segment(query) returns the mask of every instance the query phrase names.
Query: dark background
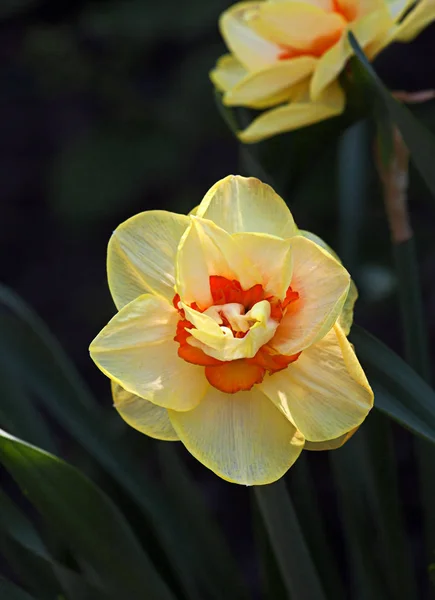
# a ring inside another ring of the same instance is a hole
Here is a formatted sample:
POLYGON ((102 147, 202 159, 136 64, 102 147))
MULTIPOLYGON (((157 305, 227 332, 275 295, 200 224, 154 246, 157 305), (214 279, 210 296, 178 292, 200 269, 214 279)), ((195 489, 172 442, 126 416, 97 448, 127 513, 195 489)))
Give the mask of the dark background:
MULTIPOLYGON (((111 406, 108 383, 89 358, 88 344, 115 312, 108 290, 105 272, 106 246, 112 231, 120 222, 140 211, 158 208, 187 213, 216 181, 230 173, 257 175, 262 172, 255 157, 269 154, 265 178, 274 183, 290 206, 300 227, 313 230, 337 250, 344 249, 362 294, 357 309, 357 320, 401 354, 401 339, 395 295, 395 282, 386 224, 374 167, 368 157, 362 203, 349 196, 350 214, 338 201, 337 127, 322 137, 311 127, 311 140, 298 161, 292 162, 292 135, 242 151, 218 112, 208 72, 225 49, 216 27, 219 14, 231 3, 224 0, 141 0, 85 1, 1 0, 0 17, 0 280, 16 290, 46 321, 108 412, 111 406), (343 233, 343 219, 358 223, 358 235, 347 237, 343 233), (291 177, 281 177, 288 167, 291 177)), ((435 87, 435 29, 429 28, 414 44, 394 46, 377 60, 378 71, 390 88, 411 91, 435 87)), ((428 329, 432 343, 435 335, 435 204, 418 175, 411 169, 410 208, 417 239, 428 329)), ((231 542, 250 576, 255 571, 249 549, 251 542, 245 489, 223 483, 204 468, 194 466, 210 504, 231 534, 231 542)), ((415 531, 414 517, 418 512, 418 498, 407 491, 407 482, 414 479, 410 436, 401 430, 396 432, 402 491, 411 531, 415 531)), ((310 465, 317 477, 320 499, 333 516, 337 508, 324 453, 309 456, 310 465)), ((138 450, 152 471, 155 443, 132 431, 129 435, 137 437, 138 450)), ((428 125, 435 125, 434 102, 415 108, 428 125)), ((337 551, 342 553, 337 516, 329 521, 336 538, 337 551)), ((67 441, 64 454, 71 459, 67 441)))

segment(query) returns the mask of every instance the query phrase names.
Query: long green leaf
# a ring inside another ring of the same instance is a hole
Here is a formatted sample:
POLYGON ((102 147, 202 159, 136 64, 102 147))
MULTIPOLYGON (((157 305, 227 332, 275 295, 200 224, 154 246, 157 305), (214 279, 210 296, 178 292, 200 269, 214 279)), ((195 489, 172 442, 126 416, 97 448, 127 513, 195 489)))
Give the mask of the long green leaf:
POLYGON ((9 563, 21 582, 40 596, 45 589, 49 594, 49 599, 57 597, 62 589, 66 593, 68 600, 110 600, 111 594, 98 589, 78 573, 74 572, 53 559, 34 526, 28 518, 12 501, 4 492, 0 489, 0 552, 9 563))
POLYGON ((288 480, 291 495, 301 527, 314 563, 317 569, 327 596, 339 599, 344 598, 344 590, 342 580, 330 540, 327 536, 325 524, 320 509, 316 493, 315 484, 308 463, 308 452, 303 452, 288 474, 288 480))
POLYGON ((418 597, 414 571, 411 567, 413 563, 403 517, 403 508, 401 504, 398 484, 397 461, 393 441, 390 421, 381 412, 373 412, 361 431, 362 439, 373 483, 370 493, 372 505, 376 522, 376 529, 380 534, 380 542, 383 552, 383 560, 385 564, 385 578, 388 582, 392 598, 399 600, 407 600, 418 597))
POLYGON ((160 600, 172 600, 173 596, 144 553, 125 519, 108 497, 88 479, 76 469, 52 455, 28 444, 0 430, 0 460, 48 523, 52 524, 65 543, 71 550, 86 559, 100 578, 101 585, 127 595, 150 597, 160 600))
POLYGON ((355 600, 383 600, 387 597, 380 566, 375 551, 377 544, 375 528, 369 502, 369 491, 372 485, 370 478, 370 472, 363 452, 360 431, 343 448, 330 453, 330 458, 332 469, 337 487, 347 551, 346 555, 348 559, 351 578, 351 597, 355 600))
POLYGON ((297 600, 326 600, 319 577, 311 557, 296 515, 294 508, 283 479, 269 485, 254 487, 254 492, 279 568, 290 599, 297 600))
POLYGON ((286 590, 270 541, 264 522, 257 503, 252 501, 251 506, 252 515, 254 540, 257 551, 257 558, 260 564, 259 573, 262 592, 262 597, 284 599, 289 597, 286 590))
POLYGON ((354 273, 358 263, 357 258, 361 228, 365 210, 365 200, 367 196, 369 164, 369 155, 367 151, 369 144, 369 134, 367 121, 359 121, 344 132, 340 139, 338 150, 338 200, 339 208, 338 212, 339 226, 338 238, 339 244, 337 251, 343 263, 351 273, 354 273))
POLYGON ((357 41, 354 35, 350 31, 349 36, 349 40, 360 66, 363 71, 369 85, 379 99, 385 106, 392 120, 397 125, 410 152, 413 160, 417 168, 434 196, 435 194, 435 171, 434 167, 435 145, 435 138, 412 114, 406 107, 394 99, 385 87, 371 65, 357 41))
POLYGON ((375 392, 375 408, 383 412, 414 433, 435 444, 435 391, 401 358, 379 340, 358 326, 354 325, 351 332, 350 338, 372 386, 375 392))
POLYGON ((177 452, 178 448, 173 444, 164 443, 159 446, 160 463, 164 479, 168 492, 178 499, 176 510, 179 518, 186 526, 186 537, 195 536, 198 540, 207 558, 206 567, 199 575, 204 581, 204 591, 210 599, 219 600, 230 593, 232 597, 239 599, 247 598, 246 586, 241 578, 239 569, 231 554, 230 549, 219 528, 209 512, 196 484, 177 452), (214 573, 209 573, 211 568, 214 573))
POLYGON ((0 361, 0 379, 1 383, 0 402, 0 424, 9 431, 27 441, 55 454, 57 453, 57 447, 42 414, 37 409, 29 397, 28 391, 24 387, 21 380, 4 365, 0 361))
POLYGON ((176 499, 163 494, 147 476, 142 465, 125 444, 121 444, 117 436, 105 426, 105 415, 57 341, 48 330, 43 322, 22 300, 19 296, 5 286, 0 285, 0 301, 9 311, 0 312, 0 361, 28 385, 49 412, 98 462, 126 491, 134 500, 146 516, 187 595, 197 595, 197 573, 202 567, 205 558, 201 546, 193 536, 186 537, 173 509, 176 499))

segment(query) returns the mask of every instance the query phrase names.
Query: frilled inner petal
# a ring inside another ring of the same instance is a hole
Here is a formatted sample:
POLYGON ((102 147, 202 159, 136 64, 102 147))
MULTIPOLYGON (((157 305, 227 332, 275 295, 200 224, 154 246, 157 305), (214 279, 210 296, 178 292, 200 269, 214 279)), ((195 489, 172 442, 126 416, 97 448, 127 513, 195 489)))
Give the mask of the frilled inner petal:
POLYGON ((219 274, 229 279, 237 279, 245 289, 261 282, 261 276, 245 255, 242 247, 235 238, 211 221, 197 216, 192 216, 190 226, 182 237, 177 254, 176 283, 177 291, 182 301, 188 304, 195 303, 202 309, 206 308, 213 303, 208 276, 219 274))
POLYGON ((336 325, 321 341, 302 352, 298 360, 286 370, 265 378, 259 387, 294 424, 307 440, 314 442, 322 442, 336 439, 359 426, 366 417, 373 404, 373 394, 354 352, 340 327, 336 325))
MULTIPOLYGON (((316 65, 310 84, 310 93, 313 100, 318 100, 324 92, 339 76, 353 52, 346 31, 335 44, 320 57, 316 65)), ((386 6, 382 1, 381 8, 373 12, 370 12, 353 22, 349 24, 348 29, 354 34, 362 48, 365 49, 379 39, 386 39, 387 35, 393 24, 386 6)))
POLYGON ((167 409, 163 408, 135 395, 128 392, 116 383, 112 381, 112 394, 115 408, 126 423, 135 429, 151 437, 162 440, 169 441, 178 441, 179 439, 169 419, 168 413, 167 409))
POLYGON ((341 35, 347 24, 346 20, 339 12, 328 12, 314 5, 301 2, 287 2, 283 3, 265 2, 261 6, 257 13, 249 21, 252 28, 265 39, 277 44, 286 49, 301 51, 312 56, 320 56, 340 39, 341 35))
POLYGON ((288 238, 296 234, 297 229, 290 211, 282 198, 268 185, 255 178, 247 178, 231 175, 216 183, 208 192, 197 209, 197 216, 210 220, 230 234, 245 232, 265 233, 284 238, 288 238))
POLYGON ((285 240, 271 235, 255 233, 241 233, 235 235, 238 242, 242 245, 245 254, 259 272, 262 278, 262 285, 266 293, 283 300, 291 283, 293 271, 293 264, 292 243, 290 239, 285 240))
POLYGON ((163 298, 146 294, 136 299, 121 310, 100 333, 91 344, 90 349, 91 356, 99 368, 111 379, 133 394, 146 399, 160 406, 177 410, 188 410, 199 403, 205 392, 208 385, 203 368, 181 360, 178 355, 178 344, 173 340, 179 318, 177 311, 163 298))
MULTIPOLYGON (((299 358, 299 354, 282 356, 267 343, 272 339, 283 316, 292 303, 297 303, 299 295, 289 287, 284 298, 278 298, 267 293, 262 285, 258 284, 248 289, 243 289, 240 282, 220 276, 210 276, 209 282, 213 303, 207 308, 201 309, 194 303, 190 306, 182 302, 177 294, 174 298, 174 305, 179 311, 180 319, 177 325, 175 340, 180 346, 178 352, 179 357, 188 362, 205 367, 205 374, 210 384, 222 391, 229 393, 252 389, 253 385, 262 381, 266 372, 273 373, 285 368, 299 358)), ((284 245, 284 240, 276 240, 284 245)))
POLYGON ((329 331, 341 313, 348 293, 350 282, 350 276, 341 264, 325 251, 312 241, 302 236, 296 236, 292 239, 293 265, 293 275, 291 283, 292 288, 299 293, 299 301, 291 305, 282 320, 274 338, 271 342, 272 347, 282 354, 293 354, 303 350, 319 340, 329 331))
POLYGON ((240 392, 233 394, 228 394, 211 387, 198 408, 184 413, 173 411, 168 411, 171 422, 181 441, 194 456, 207 467, 226 480, 244 485, 260 485, 270 483, 282 476, 297 459, 304 445, 304 439, 290 422, 273 404, 268 398, 255 388, 249 392, 240 392))
POLYGON ((164 211, 148 211, 137 215, 127 220, 116 229, 109 242, 107 264, 109 286, 116 306, 120 309, 140 295, 151 292, 159 294, 168 299, 172 299, 175 280, 175 257, 180 239, 190 222, 188 217, 164 211))

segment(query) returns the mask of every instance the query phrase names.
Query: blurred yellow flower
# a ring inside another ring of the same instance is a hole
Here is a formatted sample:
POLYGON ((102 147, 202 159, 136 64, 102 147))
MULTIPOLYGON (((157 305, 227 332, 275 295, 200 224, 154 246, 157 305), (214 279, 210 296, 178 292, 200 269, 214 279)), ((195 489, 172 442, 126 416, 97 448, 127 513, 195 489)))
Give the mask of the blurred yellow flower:
POLYGON ((115 407, 129 425, 150 436, 165 440, 180 440, 198 460, 226 480, 247 485, 271 483, 281 477, 295 461, 303 449, 328 449, 340 446, 365 419, 374 401, 371 389, 347 338, 357 293, 348 273, 317 236, 298 230, 284 201, 268 186, 256 179, 230 176, 214 185, 190 216, 150 210, 133 217, 115 229, 108 248, 108 281, 118 312, 91 344, 90 353, 99 368, 111 379, 115 407))
POLYGON ((414 38, 427 24, 435 19, 435 0, 421 0, 413 6, 412 0, 262 0, 235 4, 223 14, 220 20, 221 33, 231 53, 220 58, 210 77, 219 91, 223 92, 223 103, 228 106, 241 106, 266 110, 238 135, 246 143, 256 142, 276 134, 306 126, 339 114, 344 110, 345 98, 338 79, 353 51, 348 40, 348 32, 352 31, 370 61, 392 41, 407 42, 414 38))

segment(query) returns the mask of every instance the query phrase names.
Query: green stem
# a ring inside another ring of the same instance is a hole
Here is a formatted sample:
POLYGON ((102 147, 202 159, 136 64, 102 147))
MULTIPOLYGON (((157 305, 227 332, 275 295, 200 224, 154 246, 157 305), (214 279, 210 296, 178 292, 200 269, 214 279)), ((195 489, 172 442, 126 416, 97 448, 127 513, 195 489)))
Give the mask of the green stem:
POLYGON ((420 281, 418 273, 418 263, 416 254, 415 239, 413 235, 407 240, 393 245, 393 251, 395 263, 395 267, 398 283, 398 291, 404 337, 405 355, 407 362, 430 384, 430 363, 427 332, 423 311, 420 281))
POLYGON ((287 490, 283 479, 272 484, 254 487, 254 493, 269 537, 289 598, 293 600, 326 600, 317 572, 312 560, 295 512, 294 507, 287 490))
MULTIPOLYGON (((430 360, 426 326, 421 295, 421 288, 414 237, 410 222, 407 201, 408 163, 409 153, 397 128, 394 132, 394 142, 393 155, 389 165, 383 166, 378 161, 378 167, 383 185, 386 212, 391 234, 392 246, 398 283, 398 291, 406 361, 430 384, 430 360)), ((433 516, 433 505, 435 497, 435 478, 434 467, 435 453, 433 447, 421 440, 416 440, 417 460, 419 468, 420 488, 424 519, 424 530, 426 541, 426 552, 428 565, 435 560, 435 520, 433 516)))

